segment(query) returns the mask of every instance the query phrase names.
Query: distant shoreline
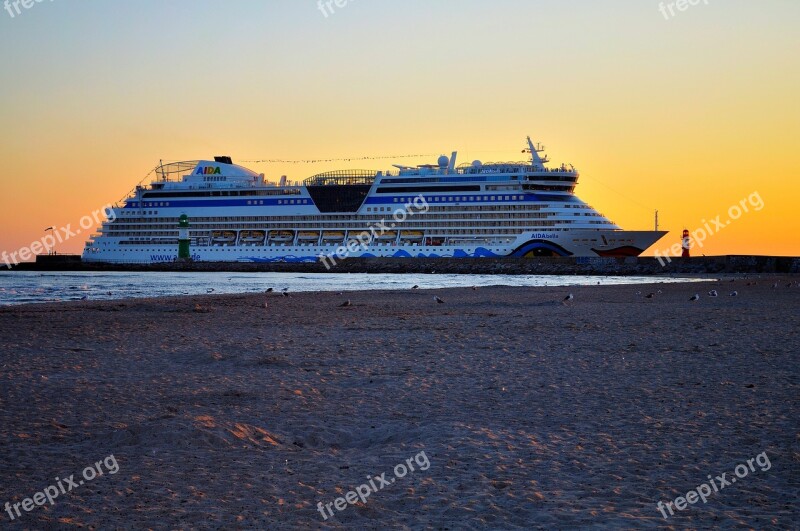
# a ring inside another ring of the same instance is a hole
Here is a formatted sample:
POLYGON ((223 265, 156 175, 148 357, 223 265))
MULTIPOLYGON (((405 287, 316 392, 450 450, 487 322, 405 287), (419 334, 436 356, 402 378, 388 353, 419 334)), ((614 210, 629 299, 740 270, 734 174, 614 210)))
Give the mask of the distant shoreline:
POLYGON ((681 274, 800 274, 800 257, 744 256, 731 255, 710 257, 672 258, 670 262, 651 257, 637 258, 542 258, 530 259, 508 258, 414 258, 352 258, 343 260, 329 270, 321 262, 307 263, 252 263, 196 262, 137 265, 85 264, 73 255, 41 257, 37 263, 18 264, 13 271, 57 271, 189 272, 242 272, 329 273, 334 274, 355 273, 434 274, 573 275, 655 276, 681 274))

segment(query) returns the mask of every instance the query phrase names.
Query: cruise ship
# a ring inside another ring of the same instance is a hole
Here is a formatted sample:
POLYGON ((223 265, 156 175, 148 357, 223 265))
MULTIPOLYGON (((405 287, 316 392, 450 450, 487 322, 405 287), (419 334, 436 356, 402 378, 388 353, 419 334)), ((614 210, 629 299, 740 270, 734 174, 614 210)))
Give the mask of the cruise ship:
POLYGON ((630 257, 640 255, 667 233, 658 231, 625 231, 575 195, 579 172, 572 166, 551 167, 542 147, 528 138, 525 151, 531 158, 523 162, 471 163, 457 165, 457 152, 441 156, 436 163, 416 166, 395 165, 392 171, 351 170, 322 173, 301 182, 268 182, 263 175, 236 164, 228 157, 160 165, 153 183, 137 187, 125 201, 110 209, 106 220, 85 245, 83 261, 122 264, 154 264, 186 259, 203 262, 333 262, 346 257, 526 257, 630 257))

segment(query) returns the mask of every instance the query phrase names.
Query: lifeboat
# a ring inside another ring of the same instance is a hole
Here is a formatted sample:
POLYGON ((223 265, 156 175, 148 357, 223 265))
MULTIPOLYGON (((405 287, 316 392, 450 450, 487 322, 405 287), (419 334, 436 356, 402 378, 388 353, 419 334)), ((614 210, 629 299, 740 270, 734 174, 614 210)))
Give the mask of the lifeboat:
POLYGON ((400 235, 400 239, 404 241, 420 241, 424 239, 424 233, 420 231, 402 231, 400 235))
POLYGON ((213 231, 212 234, 212 243, 216 245, 228 245, 235 244, 237 237, 237 233, 234 231, 213 231))
POLYGON ((397 237, 398 233, 395 231, 389 231, 382 234, 376 235, 378 236, 374 239, 377 241, 382 241, 382 242, 395 240, 397 237))
POLYGON ((322 236, 323 241, 343 241, 345 237, 344 232, 334 231, 330 231, 328 232, 324 232, 322 236))
POLYGON ((261 244, 264 242, 266 234, 265 231, 242 231, 240 234, 240 243, 245 244, 261 244))
POLYGON ((293 232, 289 231, 271 231, 269 235, 270 241, 277 242, 292 242, 294 238, 293 232))
POLYGON ((312 241, 316 242, 319 238, 319 232, 299 232, 298 237, 298 241, 302 241, 307 242, 312 241))

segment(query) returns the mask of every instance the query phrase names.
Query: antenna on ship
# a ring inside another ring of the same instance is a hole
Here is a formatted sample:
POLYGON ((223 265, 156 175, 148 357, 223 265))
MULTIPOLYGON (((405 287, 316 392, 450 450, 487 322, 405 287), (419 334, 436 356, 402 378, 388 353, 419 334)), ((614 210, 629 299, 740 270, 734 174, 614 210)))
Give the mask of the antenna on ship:
POLYGON ((549 162, 548 156, 540 157, 538 153, 542 153, 545 151, 545 147, 537 143, 535 146, 529 135, 527 141, 529 147, 522 152, 531 154, 531 161, 534 166, 543 168, 545 164, 549 162))

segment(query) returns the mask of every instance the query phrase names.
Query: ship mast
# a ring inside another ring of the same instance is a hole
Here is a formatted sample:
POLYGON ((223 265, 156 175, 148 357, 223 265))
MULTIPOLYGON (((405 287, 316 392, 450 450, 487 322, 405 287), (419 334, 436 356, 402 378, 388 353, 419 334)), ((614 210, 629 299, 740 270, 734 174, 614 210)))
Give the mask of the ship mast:
POLYGON ((534 167, 538 169, 544 169, 544 165, 549 162, 548 156, 541 157, 538 153, 544 153, 545 147, 540 144, 535 145, 528 135, 527 140, 529 148, 523 151, 523 153, 531 153, 531 161, 534 167))

